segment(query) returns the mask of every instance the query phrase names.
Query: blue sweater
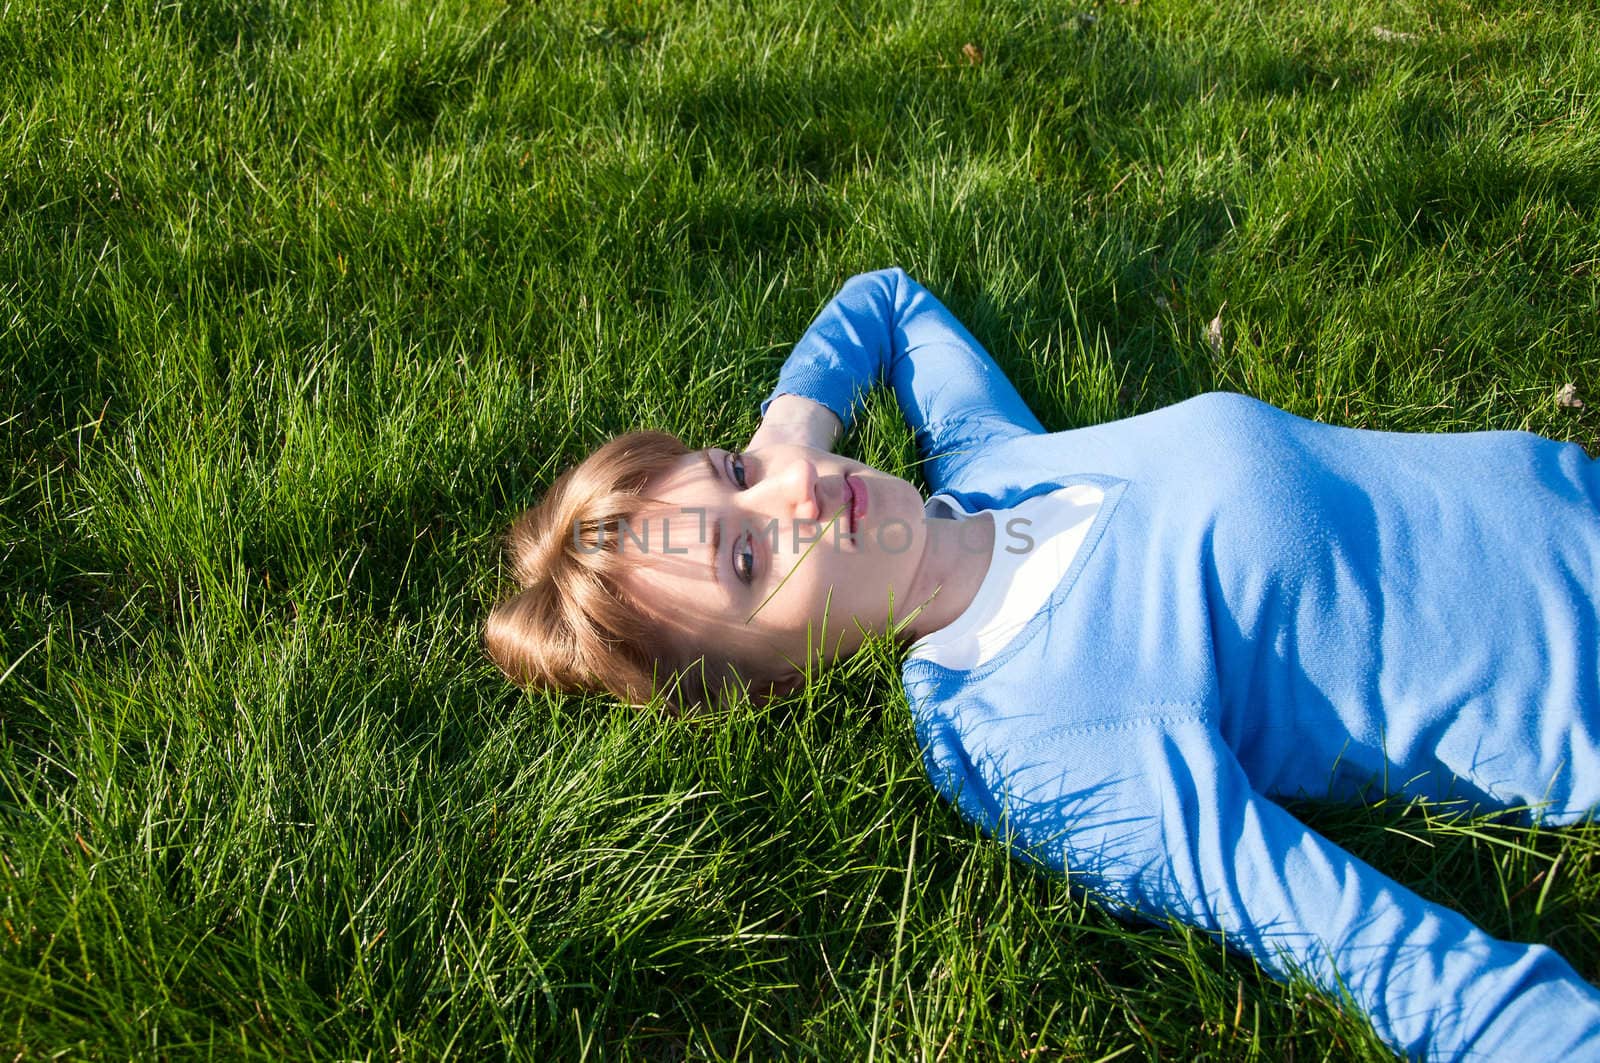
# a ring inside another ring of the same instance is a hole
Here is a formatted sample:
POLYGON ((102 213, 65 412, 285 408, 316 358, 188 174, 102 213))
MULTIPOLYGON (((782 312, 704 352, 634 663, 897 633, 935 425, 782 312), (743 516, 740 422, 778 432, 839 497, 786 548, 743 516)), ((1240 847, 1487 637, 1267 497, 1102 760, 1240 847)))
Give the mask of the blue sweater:
POLYGON ((1422 899, 1308 828, 1271 798, 1418 795, 1565 824, 1600 809, 1600 468, 1579 447, 1517 432, 1434 435, 1379 433, 1311 423, 1240 395, 1214 394, 1116 422, 1048 435, 980 346, 934 297, 898 269, 853 277, 791 352, 774 391, 813 398, 849 424, 860 394, 886 378, 915 432, 930 485, 972 510, 1001 508, 1072 483, 1092 482, 1106 493, 1090 533, 1048 603, 996 657, 966 672, 913 658, 902 673, 928 771, 942 794, 987 831, 1111 905, 1213 931, 1280 978, 1297 971, 1337 999, 1348 995, 1393 1048, 1428 1059, 1600 1061, 1600 994, 1549 947, 1499 942, 1454 911, 1422 899))

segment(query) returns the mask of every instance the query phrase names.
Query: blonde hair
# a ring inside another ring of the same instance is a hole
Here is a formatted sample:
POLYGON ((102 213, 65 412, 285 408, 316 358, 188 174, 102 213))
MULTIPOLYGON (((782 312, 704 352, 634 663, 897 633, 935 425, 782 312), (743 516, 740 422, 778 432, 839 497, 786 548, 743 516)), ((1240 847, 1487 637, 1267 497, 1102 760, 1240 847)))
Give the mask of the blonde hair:
POLYGON ((540 686, 568 691, 605 690, 631 704, 643 704, 659 692, 673 709, 694 708, 739 682, 730 662, 677 648, 628 592, 625 576, 641 555, 620 550, 621 529, 637 525, 656 502, 643 494, 648 484, 691 451, 678 439, 664 432, 639 431, 615 437, 556 479, 541 502, 517 517, 506 536, 505 551, 522 590, 494 605, 485 623, 484 638, 489 655, 508 678, 519 686, 540 686))

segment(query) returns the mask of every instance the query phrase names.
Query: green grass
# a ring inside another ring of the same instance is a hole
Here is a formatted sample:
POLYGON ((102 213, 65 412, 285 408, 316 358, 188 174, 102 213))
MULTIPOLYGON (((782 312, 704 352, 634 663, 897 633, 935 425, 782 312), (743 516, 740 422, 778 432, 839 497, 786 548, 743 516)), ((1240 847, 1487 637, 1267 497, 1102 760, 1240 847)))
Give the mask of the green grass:
MULTIPOLYGON (((0 987, 0 1058, 393 1057, 1384 1059, 1361 1021, 1192 935, 1116 922, 974 835, 926 782, 890 653, 876 649, 791 701, 690 726, 608 703, 512 692, 481 657, 476 625, 501 588, 495 536, 558 470, 619 429, 663 426, 698 446, 746 439, 788 346, 845 276, 898 263, 939 292, 994 353, 1049 428, 1074 427, 1226 387, 1341 425, 1424 431, 1520 427, 1594 447, 1600 426, 1600 18, 1589 1, 1335 0, 1310 15, 1288 0, 1151 0, 1058 6, 1030 2, 750 3, 272 0, 67 4, 0 5, 0 987), (1581 410, 1555 402, 1568 381, 1595 401, 1581 410)), ((1338 842, 1498 934, 1555 945, 1590 979, 1600 978, 1600 828, 1544 833, 1396 807, 1302 810, 1338 842)), ((914 467, 907 431, 882 395, 845 448, 897 471, 914 467)))

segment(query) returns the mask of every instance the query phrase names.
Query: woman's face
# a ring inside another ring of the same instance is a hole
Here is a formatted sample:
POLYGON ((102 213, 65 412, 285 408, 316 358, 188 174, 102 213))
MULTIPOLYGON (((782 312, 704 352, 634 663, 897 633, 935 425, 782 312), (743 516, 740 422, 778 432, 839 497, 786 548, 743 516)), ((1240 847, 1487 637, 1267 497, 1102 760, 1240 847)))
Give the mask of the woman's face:
POLYGON ((803 670, 820 652, 830 662, 859 649, 865 631, 882 632, 922 603, 909 601, 926 546, 923 500, 918 489, 905 480, 822 450, 778 443, 743 453, 714 449, 692 452, 646 488, 645 494, 663 504, 619 541, 619 549, 644 553, 646 561, 630 574, 629 586, 648 613, 666 625, 685 650, 731 659, 747 680, 767 681, 803 670))

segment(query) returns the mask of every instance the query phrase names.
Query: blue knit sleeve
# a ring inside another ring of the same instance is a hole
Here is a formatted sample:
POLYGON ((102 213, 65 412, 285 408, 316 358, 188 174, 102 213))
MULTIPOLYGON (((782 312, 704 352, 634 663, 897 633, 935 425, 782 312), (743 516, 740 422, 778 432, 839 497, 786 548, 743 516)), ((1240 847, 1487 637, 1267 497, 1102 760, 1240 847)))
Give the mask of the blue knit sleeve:
POLYGON ((1075 877, 1110 900, 1157 919, 1170 918, 1222 937, 1226 945, 1251 956, 1279 979, 1298 972, 1335 999, 1347 999, 1368 1017, 1378 1035, 1398 1052, 1429 1061, 1600 1060, 1600 994, 1549 947, 1497 941, 1454 910, 1428 902, 1316 833, 1281 807, 1253 790, 1237 762, 1203 718, 1049 736, 1006 759, 1010 765, 994 783, 1003 789, 1001 831, 1017 847, 1075 877))
POLYGON ((821 312, 787 358, 772 394, 762 403, 762 412, 780 394, 797 394, 829 407, 848 429, 862 396, 885 378, 890 385, 926 459, 925 475, 937 491, 967 459, 987 443, 1044 430, 1007 378, 962 324, 930 293, 899 268, 853 276, 821 312))

